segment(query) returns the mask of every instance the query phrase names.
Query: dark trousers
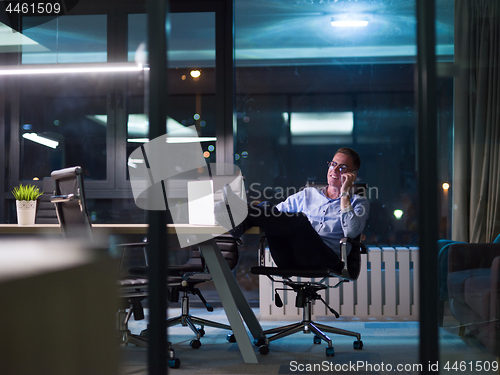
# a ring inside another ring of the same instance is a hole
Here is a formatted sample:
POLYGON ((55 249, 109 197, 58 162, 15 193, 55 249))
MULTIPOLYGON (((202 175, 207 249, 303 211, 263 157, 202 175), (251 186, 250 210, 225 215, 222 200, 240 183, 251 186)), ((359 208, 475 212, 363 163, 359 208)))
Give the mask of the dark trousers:
POLYGON ((324 242, 310 223, 306 216, 302 213, 295 213, 281 212, 267 203, 262 203, 257 206, 249 204, 248 215, 245 221, 244 225, 249 227, 254 226, 260 227, 266 234, 269 247, 272 256, 276 264, 281 268, 304 269, 331 268, 335 270, 339 267, 340 260, 338 255, 328 246, 324 242))

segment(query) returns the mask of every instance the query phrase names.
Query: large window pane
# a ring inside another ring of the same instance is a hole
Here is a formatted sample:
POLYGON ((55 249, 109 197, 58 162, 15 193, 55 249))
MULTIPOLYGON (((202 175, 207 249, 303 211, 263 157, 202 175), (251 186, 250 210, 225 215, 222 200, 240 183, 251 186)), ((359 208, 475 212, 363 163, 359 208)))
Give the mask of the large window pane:
POLYGON ((45 23, 41 17, 23 17, 23 35, 31 40, 22 47, 22 64, 50 64, 73 63, 91 63, 107 61, 107 15, 102 15, 79 15, 75 16, 69 15, 58 17, 54 19, 47 17, 45 23))
MULTIPOLYGON (((216 155, 215 142, 216 138, 215 67, 215 13, 211 12, 201 13, 174 13, 170 15, 171 25, 171 33, 169 41, 168 63, 169 67, 169 86, 170 102, 168 103, 169 117, 166 128, 166 132, 177 130, 189 126, 195 126, 199 137, 203 137, 202 147, 208 162, 215 162, 216 155)), ((144 109, 144 95, 145 85, 138 82, 129 82, 128 89, 127 157, 142 143, 147 140, 149 130, 148 119, 144 109)), ((129 22, 128 56, 129 60, 141 59, 142 49, 141 45, 146 39, 146 14, 130 14, 128 18, 129 22)))
POLYGON ((36 177, 41 178, 49 176, 52 170, 79 165, 84 169, 84 175, 87 180, 105 180, 107 176, 108 129, 107 108, 107 93, 109 88, 108 79, 104 76, 68 77, 53 76, 49 77, 27 77, 21 79, 20 123, 19 131, 21 144, 20 180, 30 180, 36 177))
MULTIPOLYGON (((360 332, 367 341, 377 332, 377 359, 371 358, 365 363, 375 366, 385 363, 394 366, 388 371, 396 371, 396 365, 403 363, 410 365, 409 372, 418 372, 419 318, 418 257, 418 207, 416 155, 415 65, 416 59, 416 1, 369 1, 279 2, 235 0, 236 68, 236 104, 237 126, 234 134, 235 162, 243 170, 249 199, 278 203, 308 184, 326 183, 327 163, 341 146, 351 147, 359 153, 362 162, 357 179, 368 183, 367 195, 371 205, 370 216, 364 231, 369 253, 362 266, 366 279, 359 278, 353 288, 343 287, 337 295, 330 290, 325 291, 326 300, 348 320, 357 321, 342 327, 360 332), (333 21, 367 21, 367 26, 338 27, 333 21), (389 358, 388 353, 396 351, 398 355, 389 358)), ((288 319, 295 314, 294 295, 287 294, 284 310, 274 307, 273 286, 262 277, 256 284, 261 293, 261 320, 288 319)), ((315 312, 334 327, 337 323, 330 311, 315 307, 315 312)), ((442 53, 442 59, 450 59, 442 53)), ((441 50, 450 51, 449 46, 441 50)))
POLYGON ((438 1, 436 11, 436 26, 439 36, 440 21, 454 11, 455 60, 453 66, 441 66, 438 101, 440 134, 439 186, 441 226, 438 247, 439 274, 440 330, 440 364, 444 370, 478 374, 484 374, 498 371, 500 329, 498 323, 499 310, 498 295, 498 258, 500 254, 500 245, 494 243, 500 231, 498 216, 498 159, 500 143, 498 132, 499 115, 498 104, 500 82, 498 75, 500 60, 497 41, 500 24, 500 4, 496 1, 464 1, 458 0, 445 7, 438 1))

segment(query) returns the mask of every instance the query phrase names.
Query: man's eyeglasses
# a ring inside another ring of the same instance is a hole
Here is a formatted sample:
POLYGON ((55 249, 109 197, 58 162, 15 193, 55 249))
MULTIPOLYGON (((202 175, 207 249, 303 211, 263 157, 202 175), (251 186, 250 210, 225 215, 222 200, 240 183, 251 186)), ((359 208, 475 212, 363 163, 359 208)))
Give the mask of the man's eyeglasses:
MULTIPOLYGON (((327 163, 329 167, 329 168, 334 169, 338 166, 339 171, 342 173, 348 172, 349 170, 348 166, 344 164, 339 164, 336 162, 332 161, 328 161, 327 163)), ((353 170, 352 172, 354 172, 353 170)))

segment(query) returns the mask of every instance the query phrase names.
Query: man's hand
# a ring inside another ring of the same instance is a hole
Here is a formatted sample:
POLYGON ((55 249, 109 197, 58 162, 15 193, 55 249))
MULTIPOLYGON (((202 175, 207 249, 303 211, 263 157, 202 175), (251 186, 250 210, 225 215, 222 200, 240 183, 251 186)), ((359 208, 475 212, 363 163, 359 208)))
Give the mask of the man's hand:
POLYGON ((344 192, 349 192, 354 183, 356 176, 354 173, 346 172, 341 175, 342 186, 341 189, 341 193, 344 192))

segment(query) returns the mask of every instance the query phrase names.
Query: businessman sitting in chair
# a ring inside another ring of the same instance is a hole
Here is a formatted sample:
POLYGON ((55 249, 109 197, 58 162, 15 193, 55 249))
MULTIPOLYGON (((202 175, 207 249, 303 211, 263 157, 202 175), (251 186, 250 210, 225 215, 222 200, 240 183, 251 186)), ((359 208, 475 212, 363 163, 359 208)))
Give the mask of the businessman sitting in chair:
POLYGON ((340 256, 340 239, 344 237, 356 238, 362 233, 369 213, 369 201, 363 196, 349 195, 361 164, 360 156, 352 149, 345 147, 339 149, 328 164, 327 178, 328 186, 321 190, 314 188, 307 188, 287 198, 284 202, 272 207, 268 204, 250 205, 234 194, 227 184, 223 190, 223 201, 217 203, 215 207, 216 222, 228 230, 233 237, 239 238, 249 227, 258 226, 265 232, 271 254, 277 266, 281 268, 298 269, 314 269, 324 267, 340 272, 344 266, 340 256))

